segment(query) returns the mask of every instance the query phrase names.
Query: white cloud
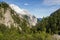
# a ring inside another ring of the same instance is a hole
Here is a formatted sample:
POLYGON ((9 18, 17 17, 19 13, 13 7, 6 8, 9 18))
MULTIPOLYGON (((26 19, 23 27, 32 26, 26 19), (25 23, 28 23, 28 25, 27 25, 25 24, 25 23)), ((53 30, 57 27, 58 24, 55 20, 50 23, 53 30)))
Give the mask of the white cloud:
POLYGON ((60 5, 60 0, 44 0, 43 3, 45 5, 51 6, 52 5, 60 5))
POLYGON ((24 3, 24 5, 30 5, 28 3, 24 3))

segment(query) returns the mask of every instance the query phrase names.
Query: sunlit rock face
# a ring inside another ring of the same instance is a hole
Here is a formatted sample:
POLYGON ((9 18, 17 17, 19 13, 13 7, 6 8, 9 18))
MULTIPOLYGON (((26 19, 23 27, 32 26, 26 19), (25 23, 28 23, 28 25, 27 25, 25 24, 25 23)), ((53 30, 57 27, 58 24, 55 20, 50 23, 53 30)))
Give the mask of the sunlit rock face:
POLYGON ((7 4, 3 2, 1 3, 0 4, 0 24, 3 24, 10 28, 13 27, 19 27, 20 30, 23 30, 20 28, 25 27, 30 27, 35 26, 37 22, 37 18, 29 13, 26 9, 22 9, 17 6, 13 4, 7 4))
POLYGON ((26 10, 25 9, 21 9, 21 8, 14 4, 9 4, 12 9, 17 13, 19 14, 21 18, 23 18, 27 20, 31 26, 35 26, 37 22, 37 18, 36 17, 31 15, 31 13, 30 13, 26 10))

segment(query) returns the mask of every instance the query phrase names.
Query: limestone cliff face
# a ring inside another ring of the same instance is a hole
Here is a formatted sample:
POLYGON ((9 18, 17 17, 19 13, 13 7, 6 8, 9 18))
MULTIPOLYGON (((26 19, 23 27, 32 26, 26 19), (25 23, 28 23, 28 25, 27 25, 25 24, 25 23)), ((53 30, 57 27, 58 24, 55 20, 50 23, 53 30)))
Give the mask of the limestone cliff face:
POLYGON ((12 9, 13 10, 21 16, 19 17, 26 19, 29 23, 31 26, 35 26, 37 22, 37 18, 35 16, 31 15, 32 14, 27 11, 27 10, 19 8, 17 5, 11 4, 9 5, 12 9))
MULTIPOLYGON (((9 9, 8 7, 4 13, 4 8, 1 8, 0 10, 3 10, 1 11, 0 11, 1 17, 0 18, 0 22, 1 24, 5 24, 7 26, 11 27, 11 23, 12 24, 16 27, 18 25, 14 25, 17 23, 14 23, 14 21, 11 14, 12 14, 11 11, 10 7, 9 9)), ((14 15, 15 15, 15 14, 14 13, 14 15)))
POLYGON ((11 26, 18 27, 21 29, 20 27, 25 26, 30 27, 36 25, 37 21, 36 17, 35 17, 30 14, 29 13, 28 11, 24 10, 21 9, 14 5, 11 5, 11 6, 3 2, 1 3, 0 4, 0 24, 3 24, 9 27, 10 29, 11 26), (17 12, 16 9, 15 8, 17 8, 17 12))
POLYGON ((0 3, 0 24, 3 24, 7 26, 10 28, 11 26, 14 26, 14 27, 22 27, 23 23, 25 22, 26 23, 26 26, 29 25, 28 22, 26 20, 19 17, 20 15, 17 14, 15 11, 10 8, 8 4, 2 2, 2 3, 0 3), (25 21, 24 20, 25 20, 25 21), (25 22, 26 21, 26 22, 25 22))

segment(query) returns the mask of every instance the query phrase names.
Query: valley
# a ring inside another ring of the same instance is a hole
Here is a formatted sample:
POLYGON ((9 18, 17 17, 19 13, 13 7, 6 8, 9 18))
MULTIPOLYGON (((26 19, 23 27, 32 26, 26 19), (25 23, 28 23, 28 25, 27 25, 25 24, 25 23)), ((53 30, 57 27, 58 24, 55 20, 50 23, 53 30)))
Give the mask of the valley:
POLYGON ((0 40, 60 40, 60 9, 58 9, 50 14, 50 16, 41 18, 37 18, 29 13, 27 10, 24 10, 20 8, 16 5, 12 4, 11 5, 5 2, 0 2, 0 40), (17 9, 16 10, 16 8, 17 8, 17 9))

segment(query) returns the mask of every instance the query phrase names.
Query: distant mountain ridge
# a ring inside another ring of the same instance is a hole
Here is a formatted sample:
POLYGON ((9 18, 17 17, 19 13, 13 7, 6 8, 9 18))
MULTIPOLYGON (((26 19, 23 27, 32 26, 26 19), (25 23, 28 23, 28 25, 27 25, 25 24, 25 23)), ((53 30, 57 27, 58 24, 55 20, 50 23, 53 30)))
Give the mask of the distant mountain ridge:
POLYGON ((37 18, 37 20, 39 23, 42 19, 43 18, 37 18))

